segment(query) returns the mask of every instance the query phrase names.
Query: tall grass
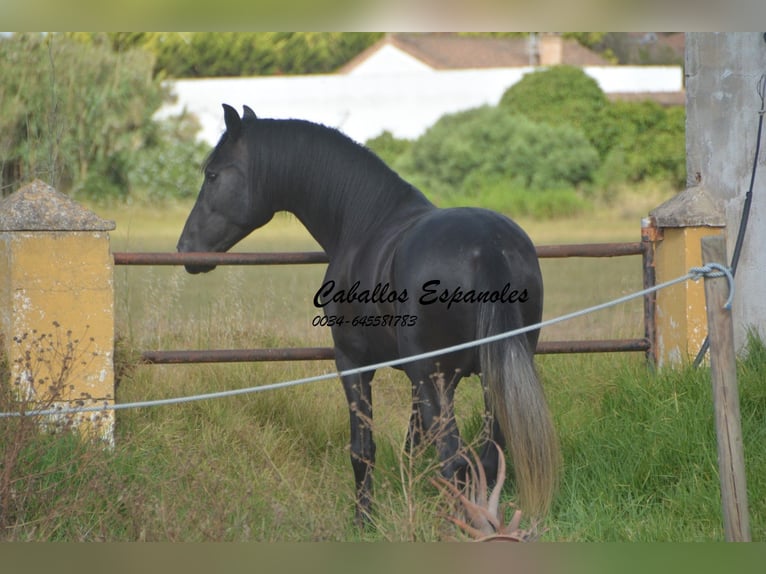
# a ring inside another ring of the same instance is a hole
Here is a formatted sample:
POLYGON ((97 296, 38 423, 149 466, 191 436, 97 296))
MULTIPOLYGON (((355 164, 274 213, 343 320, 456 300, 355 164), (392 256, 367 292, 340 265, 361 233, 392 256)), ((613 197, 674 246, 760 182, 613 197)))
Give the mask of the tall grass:
MULTIPOLYGON (((404 443, 411 398, 410 384, 398 370, 380 370, 373 384, 374 430, 378 445, 373 528, 361 533, 353 527, 354 489, 348 449, 348 411, 340 382, 331 380, 303 387, 168 407, 119 411, 114 450, 91 449, 68 436, 13 435, 14 421, 1 421, 0 461, 8 460, 13 445, 25 455, 2 467, 8 478, 0 489, 0 501, 15 498, 14 512, 2 517, 0 536, 3 540, 225 541, 369 540, 374 541, 425 541, 450 539, 460 535, 442 516, 449 506, 429 480, 439 467, 433 449, 410 450, 404 443)), ((538 356, 537 362, 563 449, 564 475, 543 539, 575 541, 648 541, 719 540, 723 538, 709 374, 706 370, 681 369, 653 373, 637 355, 538 356)), ((223 390, 295 378, 333 369, 329 362, 170 366, 133 366, 129 358, 142 349, 317 345, 330 344, 329 330, 311 326, 313 289, 321 282, 322 265, 288 268, 221 268, 206 276, 187 276, 182 269, 128 267, 116 269, 118 325, 122 374, 116 400, 123 402, 223 390)), ((738 366, 753 540, 766 539, 766 348, 754 337, 738 366)), ((640 265, 637 260, 545 261, 547 317, 616 296, 640 286, 640 265)), ((137 217, 133 226, 119 220, 114 250, 171 250, 183 218, 181 210, 163 221, 137 217)), ((641 303, 544 335, 550 338, 589 336, 639 336, 641 303)), ((241 249, 288 250, 316 248, 292 220, 285 218, 255 234, 241 249)), ((460 383, 456 407, 459 426, 469 442, 477 441, 482 429, 482 396, 476 377, 460 383)), ((567 229, 536 229, 532 235, 551 237, 567 229)), ((514 499, 514 484, 506 486, 505 501, 514 499)))

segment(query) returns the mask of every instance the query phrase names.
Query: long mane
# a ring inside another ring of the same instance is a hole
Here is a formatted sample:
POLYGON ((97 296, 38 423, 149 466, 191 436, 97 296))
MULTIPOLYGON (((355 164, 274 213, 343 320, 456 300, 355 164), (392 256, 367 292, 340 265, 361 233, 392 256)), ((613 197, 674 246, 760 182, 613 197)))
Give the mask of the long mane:
MULTIPOLYGON (((306 195, 306 200, 313 196, 343 209, 362 225, 377 213, 384 213, 393 206, 409 202, 432 205, 420 191, 402 178, 372 151, 336 129, 302 120, 248 119, 243 120, 243 136, 249 139, 256 169, 268 166, 268 171, 269 185, 284 189, 296 189, 311 190, 306 195)), ((225 133, 217 148, 225 142, 225 133)), ((347 218, 345 225, 353 224, 347 218)))

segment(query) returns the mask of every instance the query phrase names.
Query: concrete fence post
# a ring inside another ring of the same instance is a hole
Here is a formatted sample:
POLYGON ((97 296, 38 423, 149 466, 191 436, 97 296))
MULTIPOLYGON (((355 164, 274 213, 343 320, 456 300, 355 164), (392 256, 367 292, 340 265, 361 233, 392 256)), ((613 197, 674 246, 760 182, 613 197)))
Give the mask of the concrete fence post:
MULTIPOLYGON (((108 231, 115 229, 114 222, 104 220, 37 179, 0 202, 0 338, 9 380, 0 382, 12 386, 12 395, 21 409, 61 409, 81 406, 112 405, 114 400, 114 373, 113 369, 114 329, 113 265, 108 231)), ((114 410, 41 417, 41 425, 47 430, 74 429, 113 445, 114 410)))
MULTIPOLYGON (((721 234, 725 225, 725 219, 721 208, 703 187, 688 188, 650 212, 649 224, 653 229, 655 275, 657 284, 685 275, 690 268, 702 264, 700 242, 702 238, 721 234)), ((682 365, 693 360, 707 334, 707 327, 704 288, 701 282, 688 281, 657 292, 655 308, 656 348, 654 354, 658 367, 682 365)))

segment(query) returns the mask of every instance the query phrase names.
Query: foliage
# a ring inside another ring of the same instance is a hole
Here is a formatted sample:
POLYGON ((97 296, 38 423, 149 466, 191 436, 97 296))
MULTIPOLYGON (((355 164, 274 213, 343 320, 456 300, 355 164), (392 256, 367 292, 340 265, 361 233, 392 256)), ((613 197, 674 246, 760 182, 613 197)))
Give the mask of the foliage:
POLYGON ((368 146, 411 182, 418 186, 441 206, 476 205, 516 215, 548 218, 581 213, 596 199, 611 200, 623 186, 652 181, 668 182, 678 190, 685 182, 684 108, 664 108, 653 102, 610 102, 595 81, 580 69, 569 66, 558 66, 528 74, 505 92, 498 106, 486 106, 446 115, 415 141, 398 140, 386 132, 367 142, 368 146))
POLYGON ((382 33, 296 32, 216 32, 170 33, 147 32, 141 33, 116 32, 105 34, 76 34, 77 38, 86 42, 108 41, 115 50, 140 47, 154 54, 156 60, 155 73, 164 77, 207 77, 329 73, 338 68, 381 37, 382 33))
POLYGON ((194 138, 199 128, 195 116, 182 115, 158 122, 152 135, 147 141, 145 146, 138 150, 131 165, 127 168, 128 184, 132 199, 155 205, 175 199, 189 199, 195 197, 201 184, 201 164, 209 150, 209 145, 194 138))
POLYGON ((62 190, 71 189, 89 196, 119 196, 126 193, 127 167, 135 153, 145 144, 147 131, 153 128, 152 116, 166 98, 166 91, 152 76, 153 58, 145 51, 132 49, 117 54, 107 46, 85 45, 54 34, 46 35, 23 34, 4 38, 0 42, 0 121, 3 191, 10 192, 17 184, 39 176, 62 190))
POLYGON ((638 182, 647 179, 664 179, 669 181, 677 188, 681 188, 685 182, 685 110, 680 107, 664 108, 652 100, 641 102, 615 102, 609 107, 607 115, 618 136, 609 153, 616 153, 624 157, 625 178, 630 182, 638 182))
POLYGON ((598 53, 607 60, 615 64, 619 63, 615 53, 609 46, 607 41, 610 35, 609 33, 599 32, 568 32, 562 34, 564 38, 574 39, 582 45, 598 53))
MULTIPOLYGON (((111 32, 107 33, 73 33, 69 35, 87 43, 109 43, 117 52, 132 48, 144 48, 154 54, 156 59, 155 73, 164 77, 200 77, 329 73, 340 67, 382 37, 384 33, 376 32, 353 33, 347 32, 240 32, 233 33, 211 32, 177 33, 157 32, 111 32)), ((609 34, 601 32, 569 32, 562 35, 600 53, 605 58, 616 62, 616 57, 606 44, 609 34)), ((462 32, 458 34, 491 37, 525 37, 529 33, 511 32, 462 32)))
MULTIPOLYGON (((336 68, 381 36, 373 33, 146 33, 116 33, 18 34, 0 39, 0 175, 0 193, 6 194, 33 177, 42 177, 58 188, 97 201, 134 200, 153 201, 189 197, 198 189, 197 166, 206 150, 194 140, 195 124, 189 116, 157 121, 152 117, 169 95, 161 80, 169 76, 228 75, 325 72, 336 68)), ((679 189, 685 180, 683 108, 663 108, 653 103, 610 102, 594 80, 575 67, 559 66, 531 73, 506 91, 499 105, 447 115, 416 141, 399 140, 387 132, 368 142, 369 148, 443 205, 473 203, 541 217, 582 211, 592 199, 609 198, 622 186, 654 180, 669 181, 679 189)), ((582 42, 601 43, 603 34, 577 38, 582 42)))
POLYGON ((505 92, 499 106, 537 121, 559 126, 568 125, 582 132, 599 152, 600 163, 587 192, 609 199, 620 186, 654 180, 668 181, 675 189, 681 189, 685 183, 685 110, 681 107, 665 108, 650 100, 633 102, 623 101, 610 102, 594 80, 579 69, 566 66, 559 66, 529 74, 505 92))
POLYGON ((152 117, 170 94, 157 77, 153 77, 154 57, 126 40, 117 52, 103 35, 27 35, 11 36, 0 40, 0 57, 5 62, 0 71, 0 156, 2 163, 2 191, 9 194, 19 185, 37 177, 45 179, 60 190, 102 203, 139 198, 153 202, 174 197, 191 197, 199 187, 197 167, 208 148, 194 140, 200 125, 192 116, 184 115, 159 121, 152 117))
POLYGON ((374 138, 369 139, 366 143, 367 147, 378 155, 387 164, 392 165, 405 153, 409 150, 412 144, 410 140, 396 138, 390 131, 386 130, 374 138))
POLYGON ((568 125, 580 130, 603 157, 611 145, 613 137, 609 137, 608 130, 603 121, 603 112, 609 105, 608 99, 595 80, 586 74, 582 69, 572 66, 562 65, 529 73, 505 92, 502 97, 499 106, 511 113, 521 114, 534 121, 555 125, 568 125))
POLYGON ((552 202, 536 200, 552 190, 560 190, 559 198, 573 198, 578 185, 590 181, 598 164, 598 154, 579 132, 568 126, 554 126, 536 123, 522 116, 510 114, 500 107, 483 107, 445 116, 413 143, 410 150, 402 155, 395 165, 408 177, 447 204, 464 201, 476 204, 489 197, 494 205, 505 203, 526 213, 544 214, 550 207, 552 202))
POLYGON ((510 187, 504 182, 500 180, 485 182, 475 196, 467 197, 463 195, 433 197, 440 207, 475 206, 493 210, 510 216, 514 218, 525 217, 541 220, 547 220, 578 215, 589 210, 591 204, 574 189, 550 189, 543 191, 536 191, 510 187))

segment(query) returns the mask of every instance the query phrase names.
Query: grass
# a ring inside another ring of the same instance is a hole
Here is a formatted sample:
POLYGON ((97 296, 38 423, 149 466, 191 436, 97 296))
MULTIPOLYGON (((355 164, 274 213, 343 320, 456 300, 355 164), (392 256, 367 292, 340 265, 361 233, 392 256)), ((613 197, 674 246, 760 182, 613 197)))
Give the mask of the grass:
MULTIPOLYGON (((410 400, 409 382, 398 371, 382 370, 373 383, 378 462, 375 474, 376 527, 360 534, 353 526, 353 482, 348 456, 348 414, 341 386, 334 380, 267 393, 167 407, 121 411, 117 418, 115 450, 90 449, 68 437, 41 437, 35 432, 18 433, 17 421, 0 420, 0 435, 21 437, 23 455, 11 460, 7 441, 0 448, 0 467, 8 476, 0 495, 17 502, 2 518, 2 540, 217 541, 299 541, 318 540, 423 541, 451 539, 459 534, 442 516, 446 503, 429 481, 438 468, 433 451, 411 452, 403 447, 410 400)), ((639 355, 538 356, 538 365, 561 440, 566 471, 543 539, 553 541, 665 541, 722 540, 722 528, 709 376, 706 370, 649 371, 639 355)), ((116 269, 117 326, 123 357, 144 349, 330 345, 329 330, 311 326, 313 288, 320 283, 323 266, 251 268, 223 267, 206 276, 189 276, 179 268, 122 267, 116 269)), ((193 394, 286 380, 332 370, 330 362, 178 366, 132 366, 124 372, 116 395, 120 402, 193 394)), ((640 286, 640 265, 637 257, 611 260, 544 261, 547 317, 619 296, 640 286)), ((766 373, 766 349, 755 339, 738 366, 753 540, 766 540, 766 395, 762 382, 766 373)), ((143 208, 102 214, 119 222, 113 236, 113 250, 172 250, 189 206, 177 206, 155 214, 143 208)), ((634 212, 618 218, 605 212, 591 214, 591 221, 522 222, 537 243, 638 240, 639 219, 634 212)), ((641 302, 546 333, 545 337, 633 337, 641 334, 641 302)), ((281 216, 247 240, 239 249, 285 251, 317 248, 310 237, 293 219, 281 216)), ((458 388, 457 415, 462 430, 470 441, 480 430, 481 393, 474 378, 458 388)), ((512 500, 512 486, 503 495, 512 500)))

